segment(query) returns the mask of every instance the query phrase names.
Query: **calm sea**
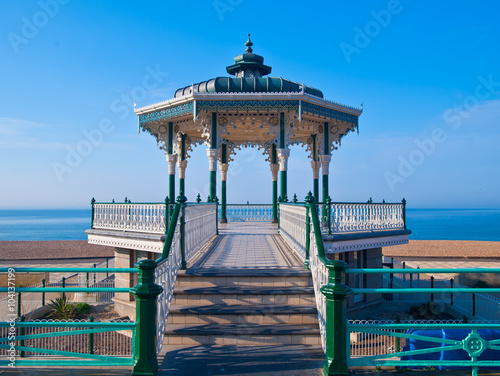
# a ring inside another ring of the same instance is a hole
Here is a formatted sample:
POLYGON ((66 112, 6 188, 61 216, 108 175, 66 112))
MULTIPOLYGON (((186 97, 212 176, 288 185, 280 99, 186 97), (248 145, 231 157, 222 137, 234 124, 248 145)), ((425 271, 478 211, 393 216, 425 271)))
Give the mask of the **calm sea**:
MULTIPOLYGON (((424 240, 469 240, 500 241, 500 210, 448 209, 407 209, 407 227, 413 232, 409 239, 424 240)), ((90 227, 91 210, 0 210, 0 240, 86 240, 85 230, 90 227)))

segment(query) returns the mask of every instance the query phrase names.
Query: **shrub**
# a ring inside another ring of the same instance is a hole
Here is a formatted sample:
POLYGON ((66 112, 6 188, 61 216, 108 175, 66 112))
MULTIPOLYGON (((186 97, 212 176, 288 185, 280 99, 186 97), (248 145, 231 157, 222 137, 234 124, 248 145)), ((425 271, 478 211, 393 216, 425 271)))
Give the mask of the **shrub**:
POLYGON ((75 305, 67 301, 66 297, 60 297, 50 301, 52 302, 47 305, 52 306, 53 310, 50 314, 50 317, 55 319, 64 320, 71 320, 75 318, 76 314, 75 305))
POLYGON ((77 304, 76 303, 75 310, 77 314, 85 314, 91 311, 92 309, 92 308, 89 304, 82 302, 77 304))

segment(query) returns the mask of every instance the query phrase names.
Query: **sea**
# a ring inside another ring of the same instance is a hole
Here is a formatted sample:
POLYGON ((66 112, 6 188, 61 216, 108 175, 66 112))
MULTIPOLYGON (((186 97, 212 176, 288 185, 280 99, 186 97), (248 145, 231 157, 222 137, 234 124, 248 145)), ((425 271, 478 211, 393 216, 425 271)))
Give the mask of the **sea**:
MULTIPOLYGON (((407 211, 407 228, 413 231, 409 239, 420 240, 466 240, 489 241, 500 241, 500 209, 409 209, 407 211)), ((89 229, 91 224, 91 209, 76 209, 74 210, 0 210, 0 241, 22 240, 26 241, 43 240, 87 240, 85 230, 89 229)))

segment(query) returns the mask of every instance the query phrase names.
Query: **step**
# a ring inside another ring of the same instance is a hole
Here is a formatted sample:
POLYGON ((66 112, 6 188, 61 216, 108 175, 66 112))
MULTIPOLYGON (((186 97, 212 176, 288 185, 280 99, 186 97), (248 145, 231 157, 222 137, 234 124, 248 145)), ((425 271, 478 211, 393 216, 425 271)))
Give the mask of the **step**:
POLYGON ((223 286, 272 286, 279 287, 294 286, 305 287, 312 286, 312 279, 309 271, 298 269, 237 269, 236 271, 233 269, 197 269, 193 268, 186 271, 179 271, 177 278, 176 287, 200 287, 223 286))
POLYGON ((321 343, 319 328, 317 324, 303 325, 263 325, 246 323, 244 324, 221 324, 183 325, 169 325, 165 334, 163 345, 261 345, 298 344, 317 345, 321 343))
POLYGON ((273 306, 269 305, 256 306, 246 305, 217 305, 197 306, 172 306, 171 310, 168 317, 168 325, 178 325, 183 324, 187 325, 200 324, 242 324, 247 323, 254 324, 277 325, 291 324, 295 325, 300 324, 307 324, 318 325, 317 311, 314 306, 294 305, 277 305, 273 306))
POLYGON ((315 304, 313 287, 281 286, 283 287, 241 286, 221 286, 199 287, 188 286, 190 287, 176 287, 172 302, 173 305, 204 305, 212 303, 215 304, 265 304, 263 305, 289 304, 300 305, 298 304, 311 305, 315 304))

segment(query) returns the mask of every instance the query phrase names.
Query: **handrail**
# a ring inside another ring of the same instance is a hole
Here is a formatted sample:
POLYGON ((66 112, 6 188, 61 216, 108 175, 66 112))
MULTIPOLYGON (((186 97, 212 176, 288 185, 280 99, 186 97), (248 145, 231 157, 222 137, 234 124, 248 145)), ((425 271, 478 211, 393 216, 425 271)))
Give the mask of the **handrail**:
POLYGON ((162 253, 161 257, 156 261, 156 265, 158 265, 165 261, 168 257, 173 240, 181 207, 183 204, 182 202, 178 202, 175 206, 171 217, 169 226, 162 253))

